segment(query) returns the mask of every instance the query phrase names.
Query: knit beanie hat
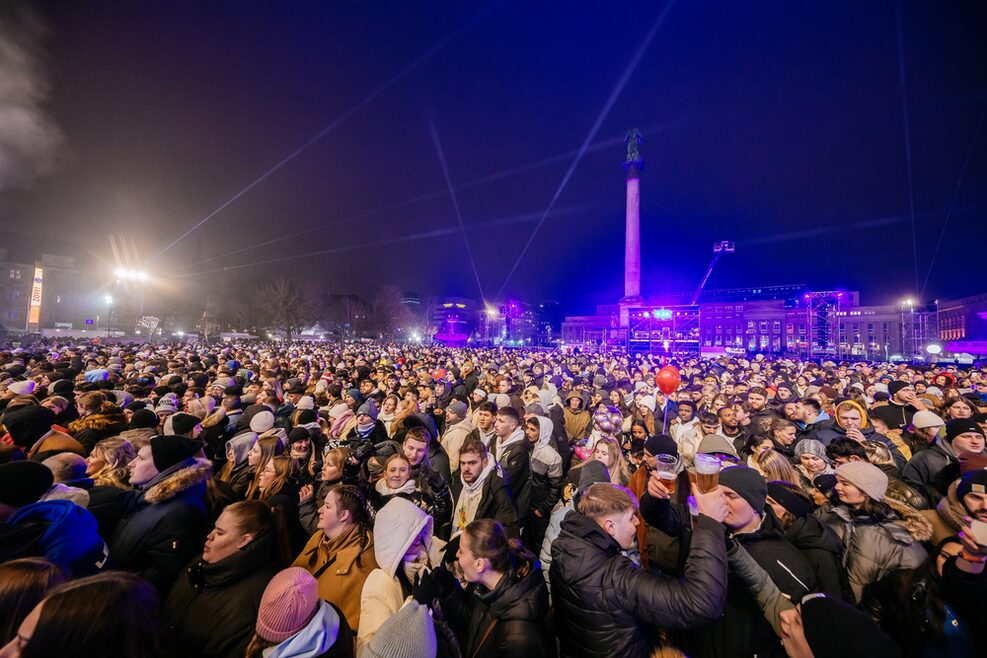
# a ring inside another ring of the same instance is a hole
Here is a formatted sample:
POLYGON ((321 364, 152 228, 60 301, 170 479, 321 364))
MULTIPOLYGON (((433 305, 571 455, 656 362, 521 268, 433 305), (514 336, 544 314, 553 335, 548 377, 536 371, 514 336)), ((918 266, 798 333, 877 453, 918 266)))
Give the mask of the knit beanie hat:
POLYGON ((38 501, 43 494, 52 486, 54 479, 52 471, 46 466, 39 462, 29 461, 15 461, 0 465, 0 503, 10 505, 14 507, 22 507, 38 501))
POLYGON ((888 385, 888 392, 891 397, 893 397, 904 388, 911 386, 911 384, 907 382, 899 380, 893 380, 888 385))
POLYGON ((846 603, 822 594, 807 594, 801 601, 801 613, 806 640, 815 658, 871 658, 875 656, 901 656, 901 650, 883 630, 876 625, 869 615, 846 603))
POLYGON ((854 461, 839 466, 834 473, 852 484, 873 500, 880 501, 884 499, 888 485, 888 476, 877 467, 868 462, 854 461))
POLYGON ((315 410, 315 404, 314 399, 310 396, 303 396, 298 402, 296 406, 297 409, 311 410, 315 410))
POLYGON ((174 414, 168 419, 171 423, 171 427, 174 434, 183 435, 193 430, 201 421, 194 415, 182 412, 174 414))
POLYGON ((437 640, 433 621, 427 607, 415 601, 411 600, 384 622, 370 640, 361 656, 376 658, 435 658, 437 651, 437 640))
POLYGON ((7 387, 7 391, 11 392, 15 395, 21 396, 32 395, 36 388, 36 383, 32 380, 27 380, 23 381, 19 381, 11 383, 7 387))
POLYGON ((965 474, 959 481, 956 491, 956 497, 961 503, 964 496, 970 493, 987 494, 987 470, 976 470, 965 474))
POLYGON ((809 514, 812 510, 812 505, 810 501, 778 482, 769 482, 767 485, 768 496, 797 518, 802 518, 809 514))
POLYGON ((762 475, 752 468, 744 466, 735 466, 721 470, 719 476, 719 485, 731 489, 740 496, 759 514, 763 512, 768 492, 766 483, 762 475))
POLYGON ((954 419, 945 424, 946 429, 945 440, 950 444, 958 435, 969 432, 974 432, 984 437, 984 432, 973 418, 967 418, 963 419, 954 419))
POLYGON ((150 442, 153 464, 158 471, 162 472, 182 462, 198 453, 202 448, 202 443, 183 436, 173 435, 162 435, 153 438, 150 442))
POLYGON ((376 403, 373 399, 368 399, 358 407, 356 414, 359 415, 364 414, 370 417, 374 420, 376 420, 378 416, 378 411, 376 403))
POLYGON ((810 454, 819 458, 828 463, 830 461, 827 456, 825 451, 825 447, 820 441, 813 439, 802 439, 794 446, 794 455, 797 460, 803 454, 810 454))
POLYGON ((279 572, 271 579, 262 596, 255 628, 257 635, 270 642, 280 643, 302 630, 309 622, 317 611, 319 602, 317 581, 308 571, 299 567, 290 567, 279 572))
POLYGON ((275 419, 274 414, 268 410, 262 410, 254 415, 250 420, 249 424, 250 430, 258 434, 261 434, 273 428, 275 419))
POLYGON ((54 412, 46 407, 37 406, 32 404, 9 409, 0 416, 0 420, 6 428, 15 444, 24 448, 31 448, 41 437, 50 432, 54 419, 54 412))
POLYGON ((289 445, 296 442, 308 440, 309 442, 311 439, 311 435, 306 427, 294 427, 288 434, 287 442, 289 445))
POLYGON ((644 450, 649 454, 653 456, 662 455, 678 455, 678 447, 674 439, 670 436, 666 434, 657 434, 659 435, 649 436, 644 442, 644 450))
POLYGON ((921 429, 933 427, 941 427, 945 425, 945 423, 943 419, 932 411, 923 410, 915 413, 913 416, 911 424, 917 429, 921 429))
POLYGON ((130 423, 131 429, 148 428, 156 428, 158 424, 158 418, 154 411, 145 408, 134 411, 130 423))
POLYGON ((466 403, 459 400, 452 400, 447 407, 448 410, 454 413, 457 417, 461 418, 465 418, 468 411, 468 407, 466 403))

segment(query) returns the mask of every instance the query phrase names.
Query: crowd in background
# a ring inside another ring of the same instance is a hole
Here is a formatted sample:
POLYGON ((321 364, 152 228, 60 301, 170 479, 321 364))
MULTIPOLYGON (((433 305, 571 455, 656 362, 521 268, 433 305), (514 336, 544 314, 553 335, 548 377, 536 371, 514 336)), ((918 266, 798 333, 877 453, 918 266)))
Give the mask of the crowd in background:
POLYGON ((674 358, 601 352, 470 349, 373 343, 69 344, 46 341, 0 352, 0 656, 226 657, 649 656, 709 658, 747 656, 987 656, 987 369, 968 367, 754 358, 674 358))

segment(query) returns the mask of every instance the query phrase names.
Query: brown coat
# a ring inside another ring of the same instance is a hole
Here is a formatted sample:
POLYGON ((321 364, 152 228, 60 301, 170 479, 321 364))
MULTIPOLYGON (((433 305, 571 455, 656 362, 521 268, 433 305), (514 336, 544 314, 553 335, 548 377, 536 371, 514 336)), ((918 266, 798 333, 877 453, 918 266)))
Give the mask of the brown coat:
POLYGON ((958 535, 961 530, 963 517, 967 514, 961 502, 956 499, 957 480, 948 487, 947 495, 938 504, 935 509, 923 510, 919 512, 932 526, 932 535, 931 542, 936 545, 945 538, 958 535))
POLYGON ((318 597, 335 605, 340 609, 355 634, 358 629, 360 620, 361 596, 365 581, 371 572, 379 568, 375 557, 373 537, 368 531, 369 540, 365 545, 353 544, 340 550, 334 555, 329 555, 323 544, 324 533, 320 530, 311 537, 301 553, 291 566, 300 567, 308 571, 318 579, 318 597))
MULTIPOLYGON (((648 550, 648 527, 639 511, 635 511, 639 521, 636 531, 637 535, 637 541, 641 562, 641 567, 648 570, 650 561, 648 550)), ((647 485, 650 475, 647 468, 642 463, 632 475, 628 483, 628 487, 639 501, 647 490, 647 485)))
POLYGON ((27 453, 27 459, 33 459, 37 456, 42 456, 42 460, 53 453, 70 452, 84 457, 86 454, 84 447, 76 440, 71 436, 59 431, 55 430, 46 436, 38 440, 27 453))

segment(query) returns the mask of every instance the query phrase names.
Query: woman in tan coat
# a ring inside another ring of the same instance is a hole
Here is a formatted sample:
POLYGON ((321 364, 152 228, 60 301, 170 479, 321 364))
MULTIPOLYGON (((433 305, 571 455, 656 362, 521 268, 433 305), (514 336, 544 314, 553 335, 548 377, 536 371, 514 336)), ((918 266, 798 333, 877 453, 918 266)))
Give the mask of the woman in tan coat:
POLYGON ((368 575, 379 567, 375 558, 373 537, 369 529, 364 497, 358 488, 352 485, 338 485, 330 489, 319 512, 318 529, 310 539, 292 566, 304 568, 316 578, 320 598, 333 604, 341 610, 354 633, 359 629, 362 590, 368 575))

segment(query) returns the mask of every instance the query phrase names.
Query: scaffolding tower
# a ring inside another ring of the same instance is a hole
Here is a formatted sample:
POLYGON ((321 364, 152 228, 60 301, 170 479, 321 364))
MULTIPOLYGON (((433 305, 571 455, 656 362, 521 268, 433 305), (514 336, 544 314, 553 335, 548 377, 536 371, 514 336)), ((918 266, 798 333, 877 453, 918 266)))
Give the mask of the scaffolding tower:
POLYGON ((901 354, 908 359, 924 358, 926 354, 926 347, 933 343, 938 343, 939 337, 938 308, 936 304, 922 305, 916 305, 910 300, 905 300, 901 305, 901 354))
POLYGON ((838 358, 842 357, 840 330, 840 310, 843 293, 839 291, 811 291, 804 294, 807 317, 807 335, 806 348, 808 357, 827 355, 838 358))

